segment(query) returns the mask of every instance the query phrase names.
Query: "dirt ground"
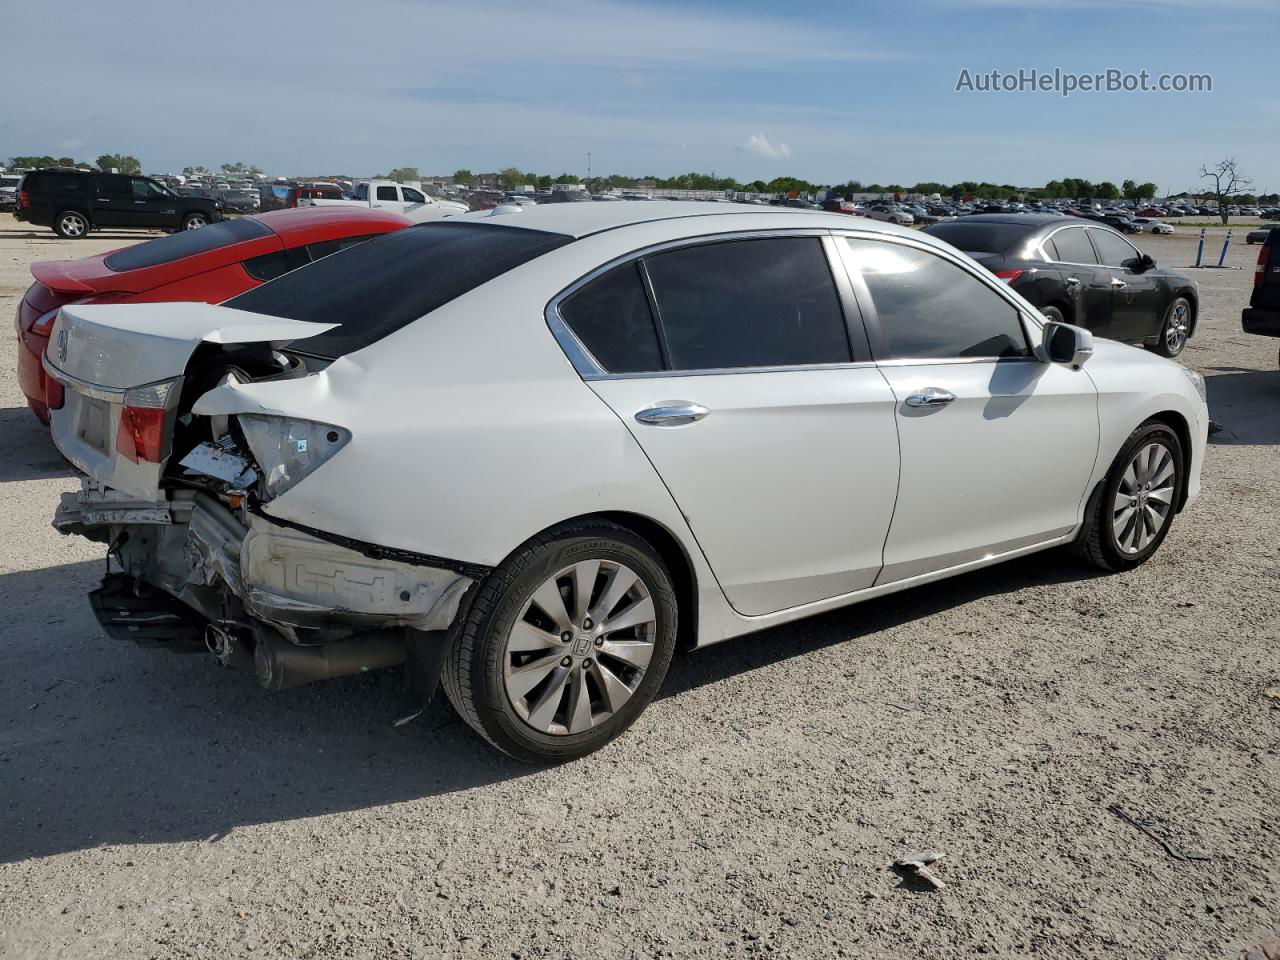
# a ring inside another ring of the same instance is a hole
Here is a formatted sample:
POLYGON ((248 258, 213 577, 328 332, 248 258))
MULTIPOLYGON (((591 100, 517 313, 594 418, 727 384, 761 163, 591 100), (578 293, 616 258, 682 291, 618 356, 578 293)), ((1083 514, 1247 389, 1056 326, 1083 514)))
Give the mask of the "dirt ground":
MULTIPOLYGON (((677 658, 661 697, 621 741, 583 761, 554 769, 526 768, 495 755, 440 702, 405 727, 391 724, 408 709, 397 674, 372 675, 269 695, 204 659, 138 650, 103 638, 83 596, 103 571, 103 549, 49 528, 59 493, 77 486, 6 371, 0 377, 0 957, 751 957, 1231 957, 1280 928, 1280 703, 1263 692, 1280 686, 1280 516, 1275 495, 1280 439, 1278 342, 1244 335, 1238 326, 1257 249, 1234 244, 1225 271, 1199 270, 1204 316, 1183 360, 1209 377, 1212 414, 1225 427, 1209 448, 1202 498, 1178 520, 1160 554, 1134 573, 1100 577, 1057 553, 1040 555, 677 658), (892 859, 919 848, 942 850, 942 892, 916 892, 885 868, 892 859), (1181 861, 1112 811, 1116 804, 1173 843, 1211 858, 1181 861)), ((82 256, 138 239, 136 234, 66 242, 0 215, 0 313, 12 317, 34 259, 82 256)), ((1196 230, 1139 242, 1163 264, 1191 264, 1196 230)), ((13 370, 15 344, 0 340, 0 371, 13 370)))

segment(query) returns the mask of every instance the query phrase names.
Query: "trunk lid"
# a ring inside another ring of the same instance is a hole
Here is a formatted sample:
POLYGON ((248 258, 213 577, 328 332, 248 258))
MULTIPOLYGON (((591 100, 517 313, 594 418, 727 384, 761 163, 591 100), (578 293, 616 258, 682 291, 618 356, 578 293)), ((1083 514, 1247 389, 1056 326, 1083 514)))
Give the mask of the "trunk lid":
POLYGON ((265 344, 276 347, 324 332, 336 326, 283 319, 202 303, 158 303, 122 305, 67 305, 59 311, 44 359, 45 370, 64 387, 63 404, 50 412, 53 440, 64 456, 98 483, 141 498, 157 498, 178 411, 182 382, 189 361, 202 344, 232 345, 265 344))

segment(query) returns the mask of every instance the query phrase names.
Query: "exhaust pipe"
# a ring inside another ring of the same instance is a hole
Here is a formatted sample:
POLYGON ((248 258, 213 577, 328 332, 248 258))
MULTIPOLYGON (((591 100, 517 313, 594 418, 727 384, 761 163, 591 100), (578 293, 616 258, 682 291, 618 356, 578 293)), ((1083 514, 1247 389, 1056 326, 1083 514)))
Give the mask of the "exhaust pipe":
POLYGON ((259 630, 254 655, 254 668, 258 682, 264 689, 277 691, 314 682, 367 671, 391 667, 405 662, 408 650, 404 631, 376 632, 328 644, 298 646, 267 630, 259 630))

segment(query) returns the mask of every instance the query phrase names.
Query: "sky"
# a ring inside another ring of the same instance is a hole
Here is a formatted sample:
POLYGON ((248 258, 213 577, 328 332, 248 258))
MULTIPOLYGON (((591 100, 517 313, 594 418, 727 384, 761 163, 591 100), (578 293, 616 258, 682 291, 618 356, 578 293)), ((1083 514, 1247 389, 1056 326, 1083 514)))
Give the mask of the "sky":
POLYGON ((137 155, 147 172, 174 172, 192 164, 253 163, 272 174, 372 174, 407 165, 429 174, 518 168, 552 174, 589 172, 667 176, 697 170, 747 181, 789 175, 820 183, 980 180, 1034 187, 1054 178, 1154 181, 1162 194, 1195 186, 1200 165, 1233 156, 1259 189, 1280 190, 1280 88, 1274 64, 1280 38, 1280 1, 1267 0, 904 0, 898 2, 735 0, 475 0, 445 4, 413 0, 154 2, 143 0, 0 0, 7 37, 0 55, 0 155, 137 155), (1021 68, 1084 74, 1107 70, 1210 74, 1211 93, 957 92, 958 78, 1021 68))

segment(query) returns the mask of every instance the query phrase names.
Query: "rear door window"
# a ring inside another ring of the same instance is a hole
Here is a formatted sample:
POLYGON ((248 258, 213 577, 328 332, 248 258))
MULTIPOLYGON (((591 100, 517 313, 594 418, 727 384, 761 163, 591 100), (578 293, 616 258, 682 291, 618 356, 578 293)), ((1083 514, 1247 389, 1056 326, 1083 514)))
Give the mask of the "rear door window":
POLYGON ((397 191, 394 186, 378 186, 376 193, 376 199, 383 201, 394 201, 398 200, 397 191))
POLYGON ((1093 247, 1090 243, 1084 227, 1069 227, 1053 234, 1052 239, 1058 262, 1076 264, 1094 264, 1098 263, 1093 247))
POLYGON ((650 256, 644 261, 652 282, 659 321, 673 370, 705 370, 845 363, 853 360, 845 320, 821 240, 815 237, 787 237, 709 243, 650 256))
POLYGON ((663 370, 664 365, 654 320, 638 262, 632 261, 614 268, 584 286, 559 305, 559 312, 566 323, 603 369, 611 373, 631 373, 663 370))

